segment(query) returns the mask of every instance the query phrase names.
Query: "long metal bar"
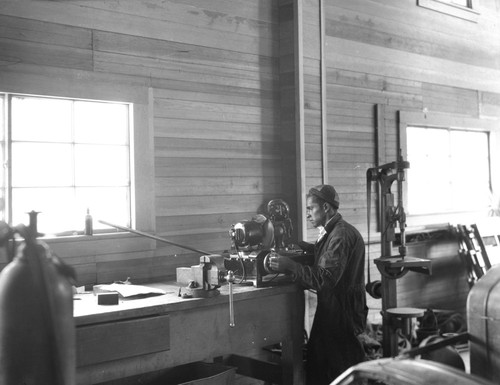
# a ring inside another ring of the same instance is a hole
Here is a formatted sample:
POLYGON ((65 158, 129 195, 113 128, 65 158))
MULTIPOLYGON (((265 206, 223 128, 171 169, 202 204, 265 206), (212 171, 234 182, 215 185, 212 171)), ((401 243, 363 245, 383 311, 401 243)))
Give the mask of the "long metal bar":
POLYGON ((227 279, 229 287, 229 309, 230 321, 229 326, 231 327, 235 327, 234 309, 233 288, 233 284, 235 279, 234 274, 231 270, 229 271, 228 272, 227 279))
POLYGON ((211 253, 206 251, 200 250, 173 242, 161 237, 147 233, 132 229, 127 227, 114 224, 108 222, 103 220, 99 220, 97 221, 108 226, 114 227, 118 229, 136 234, 156 240, 162 242, 192 251, 199 253, 203 255, 210 255, 214 253, 211 253))

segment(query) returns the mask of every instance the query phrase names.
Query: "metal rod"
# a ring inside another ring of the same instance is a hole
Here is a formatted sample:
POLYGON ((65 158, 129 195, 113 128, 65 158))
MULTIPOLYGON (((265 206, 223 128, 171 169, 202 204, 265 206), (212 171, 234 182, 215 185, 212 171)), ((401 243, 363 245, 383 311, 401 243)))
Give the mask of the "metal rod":
POLYGON ((226 278, 227 278, 228 283, 229 287, 229 309, 230 321, 229 325, 230 327, 234 327, 235 325, 234 310, 233 289, 233 283, 235 279, 233 271, 229 270, 226 278))
POLYGON ((214 253, 211 253, 206 251, 200 250, 187 246, 175 243, 171 241, 165 239, 161 237, 136 230, 123 226, 118 225, 107 222, 102 220, 97 221, 108 226, 114 227, 121 230, 126 231, 146 237, 159 241, 172 245, 176 246, 192 251, 196 252, 203 255, 210 255, 214 253))

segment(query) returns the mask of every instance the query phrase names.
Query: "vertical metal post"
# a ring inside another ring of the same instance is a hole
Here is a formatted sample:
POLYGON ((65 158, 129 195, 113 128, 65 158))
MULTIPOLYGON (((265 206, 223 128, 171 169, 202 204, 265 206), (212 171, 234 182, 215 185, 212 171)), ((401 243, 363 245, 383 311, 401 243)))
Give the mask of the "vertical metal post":
MULTIPOLYGON (((396 280, 388 278, 381 274, 382 310, 383 323, 382 327, 383 331, 383 353, 385 357, 391 356, 393 352, 397 352, 398 346, 397 336, 390 324, 390 320, 386 310, 397 306, 396 280)), ((391 181, 389 184, 386 178, 380 179, 381 187, 381 258, 388 258, 392 256, 392 241, 388 236, 389 231, 388 227, 390 222, 388 217, 390 213, 387 211, 392 208, 394 199, 393 195, 390 191, 391 181)))

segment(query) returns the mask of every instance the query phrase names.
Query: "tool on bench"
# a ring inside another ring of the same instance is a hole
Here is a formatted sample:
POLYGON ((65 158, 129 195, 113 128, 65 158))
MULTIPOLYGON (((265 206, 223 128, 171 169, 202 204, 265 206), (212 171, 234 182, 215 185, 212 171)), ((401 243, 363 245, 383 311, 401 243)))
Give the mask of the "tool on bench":
POLYGON ((125 231, 179 247, 202 254, 199 264, 189 267, 180 267, 176 269, 178 283, 187 285, 186 293, 185 297, 202 298, 210 298, 220 295, 219 287, 228 281, 229 291, 230 327, 234 327, 233 284, 234 280, 231 272, 224 269, 223 257, 219 254, 215 254, 173 242, 161 237, 126 227, 99 220, 100 223, 125 231))

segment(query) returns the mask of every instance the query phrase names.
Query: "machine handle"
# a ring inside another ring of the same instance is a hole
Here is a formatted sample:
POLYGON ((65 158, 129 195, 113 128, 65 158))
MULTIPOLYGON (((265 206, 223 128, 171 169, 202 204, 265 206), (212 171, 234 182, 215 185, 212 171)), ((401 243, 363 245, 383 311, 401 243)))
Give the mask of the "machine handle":
POLYGON ((229 288, 229 313, 230 321, 229 326, 231 327, 235 327, 234 314, 233 291, 233 285, 235 278, 233 271, 229 270, 226 278, 228 282, 229 288))

